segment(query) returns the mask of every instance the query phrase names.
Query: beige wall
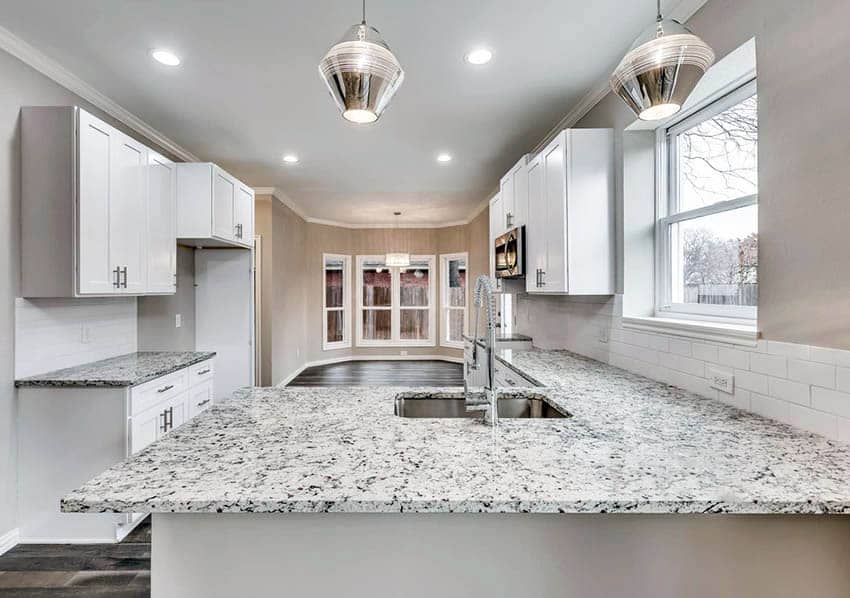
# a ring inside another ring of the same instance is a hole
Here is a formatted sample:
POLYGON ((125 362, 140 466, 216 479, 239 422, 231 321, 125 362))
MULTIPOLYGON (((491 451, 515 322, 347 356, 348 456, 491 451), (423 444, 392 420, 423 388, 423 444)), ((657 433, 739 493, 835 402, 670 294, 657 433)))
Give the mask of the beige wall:
POLYGON ((194 248, 177 246, 177 289, 174 295, 139 297, 137 301, 138 309, 137 335, 138 341, 138 350, 143 351, 165 350, 170 351, 190 351, 195 349, 195 301, 194 278, 194 248), (181 328, 175 326, 177 313, 181 315, 181 328))
MULTIPOLYGON (((846 104, 850 93, 850 71, 847 67, 850 44, 850 2, 839 0, 805 3, 789 0, 710 0, 688 24, 714 48, 719 59, 755 36, 757 48, 759 108, 760 266, 759 328, 766 339, 850 349, 850 234, 850 187, 846 181, 850 161, 850 113, 846 104)), ((623 129, 635 119, 619 99, 610 94, 576 125, 580 127, 614 127, 616 132, 617 190, 618 291, 623 290, 623 210, 622 151, 623 129)))
MULTIPOLYGON (((308 223, 279 201, 260 197, 257 202, 256 225, 258 234, 271 237, 271 251, 264 251, 263 289, 272 289, 270 298, 263 300, 263 323, 271 328, 268 346, 263 342, 264 364, 263 384, 276 384, 309 362, 356 356, 382 356, 399 355, 403 349, 411 356, 442 356, 461 358, 461 350, 439 347, 440 321, 436 323, 437 345, 432 347, 386 348, 360 348, 354 342, 352 348, 328 351, 322 350, 322 257, 324 253, 351 255, 353 267, 355 255, 382 254, 393 250, 436 256, 450 253, 469 252, 471 278, 489 270, 488 237, 489 218, 486 209, 468 225, 436 229, 353 229, 308 223)), ((352 275, 351 290, 353 298, 355 279, 352 275)))
POLYGON ((273 199, 271 195, 257 195, 255 203, 255 234, 259 237, 258 244, 261 248, 262 260, 262 271, 258 274, 261 282, 260 318, 259 343, 261 355, 260 364, 260 379, 258 384, 262 386, 271 386, 272 374, 272 324, 273 318, 272 305, 273 291, 271 280, 274 259, 272 229, 272 203, 273 199))

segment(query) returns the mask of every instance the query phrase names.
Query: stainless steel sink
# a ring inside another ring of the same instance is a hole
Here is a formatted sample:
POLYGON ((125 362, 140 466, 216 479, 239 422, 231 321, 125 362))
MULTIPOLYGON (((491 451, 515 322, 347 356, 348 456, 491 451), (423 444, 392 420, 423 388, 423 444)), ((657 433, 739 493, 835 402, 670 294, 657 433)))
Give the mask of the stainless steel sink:
MULTIPOLYGON (((408 418, 468 418, 483 417, 483 412, 467 412, 464 397, 424 396, 420 394, 412 396, 402 394, 395 398, 395 415, 408 418)), ((515 394, 499 397, 498 402, 499 418, 537 419, 542 418, 565 418, 570 416, 547 402, 542 396, 527 394, 515 394)))

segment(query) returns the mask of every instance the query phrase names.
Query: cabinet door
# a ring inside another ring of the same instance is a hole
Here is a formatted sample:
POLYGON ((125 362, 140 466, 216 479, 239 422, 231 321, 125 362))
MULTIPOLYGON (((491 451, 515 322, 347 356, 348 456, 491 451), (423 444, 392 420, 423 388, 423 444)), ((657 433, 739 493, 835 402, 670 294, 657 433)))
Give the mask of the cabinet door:
POLYGON ((165 422, 164 406, 157 405, 139 414, 133 416, 131 420, 131 454, 138 452, 158 439, 163 433, 163 429, 165 422))
POLYGON ((213 226, 213 236, 228 240, 236 240, 234 217, 236 193, 236 181, 226 173, 218 168, 213 168, 213 208, 212 212, 213 226))
POLYGON ((189 398, 188 415, 190 419, 209 408, 212 404, 214 397, 214 384, 212 380, 196 385, 189 390, 189 398))
POLYGON ((116 292, 115 282, 117 276, 109 256, 109 232, 110 164, 111 146, 115 141, 116 131, 104 123, 85 112, 79 110, 78 133, 78 206, 78 276, 77 293, 82 294, 110 294, 116 292))
POLYGON ((166 407, 169 411, 169 431, 179 427, 189 419, 189 395, 188 392, 176 396, 169 400, 166 407))
POLYGON ((567 250, 566 177, 566 151, 564 135, 560 136, 544 150, 542 164, 544 171, 544 181, 543 192, 545 199, 545 212, 546 266, 543 276, 543 290, 547 292, 567 292, 566 279, 567 250))
POLYGON ((500 182, 500 187, 501 215, 499 223, 499 234, 512 227, 511 223, 515 215, 514 198, 514 179, 513 172, 509 172, 500 182))
POLYGON ((235 215, 236 213, 236 232, 239 241, 248 245, 253 245, 254 227, 254 194, 253 190, 242 185, 239 185, 237 191, 235 215))
POLYGON ((118 142, 113 144, 110 173, 109 231, 109 251, 112 268, 120 268, 120 293, 129 294, 141 294, 146 291, 147 283, 147 186, 148 152, 146 147, 125 135, 116 132, 118 142))
POLYGON ((514 206, 513 211, 512 226, 516 227, 526 225, 528 221, 528 168, 524 160, 516 167, 513 178, 514 182, 514 206))
POLYGON ((503 233, 502 224, 502 206, 500 193, 490 200, 489 205, 489 244, 490 278, 496 280, 497 290, 501 285, 501 280, 495 278, 495 252, 494 239, 503 233))
POLYGON ((546 234, 547 230, 545 197, 543 193, 544 177, 544 171, 542 165, 542 158, 538 158, 530 163, 527 170, 528 186, 528 210, 525 239, 526 243, 526 291, 531 292, 539 292, 543 290, 540 273, 546 270, 546 234))
POLYGON ((147 207, 148 285, 147 291, 153 293, 174 293, 176 289, 176 164, 156 153, 150 151, 148 169, 148 203, 147 207))

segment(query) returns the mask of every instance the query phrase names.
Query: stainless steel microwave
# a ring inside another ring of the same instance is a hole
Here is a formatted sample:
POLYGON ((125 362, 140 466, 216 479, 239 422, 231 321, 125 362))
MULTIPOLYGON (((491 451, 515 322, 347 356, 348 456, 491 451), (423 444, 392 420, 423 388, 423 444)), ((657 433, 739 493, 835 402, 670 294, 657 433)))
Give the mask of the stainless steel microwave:
POLYGON ((525 276, 525 226, 515 228, 498 237, 494 240, 495 246, 495 276, 498 278, 521 278, 525 276))

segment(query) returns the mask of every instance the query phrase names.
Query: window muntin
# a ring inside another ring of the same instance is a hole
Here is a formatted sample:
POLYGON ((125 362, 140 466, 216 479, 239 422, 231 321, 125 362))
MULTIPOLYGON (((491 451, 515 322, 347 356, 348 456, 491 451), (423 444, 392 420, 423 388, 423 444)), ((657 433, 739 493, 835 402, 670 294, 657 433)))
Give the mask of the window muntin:
POLYGON ((670 316, 684 315, 698 318, 752 320, 756 318, 758 294, 758 214, 757 151, 758 133, 756 88, 753 81, 661 132, 659 136, 659 164, 669 164, 657 228, 658 298, 657 315, 670 316))
POLYGON ((350 256, 329 254, 323 254, 323 349, 328 350, 351 347, 350 326, 347 321, 350 302, 350 278, 351 260, 350 256))
POLYGON ((467 270, 468 254, 464 253, 441 255, 441 344, 448 347, 463 348, 463 336, 467 328, 467 311, 468 285, 467 270))
POLYGON ((434 346, 434 256, 411 256, 411 265, 405 268, 387 267, 382 256, 358 256, 358 300, 359 320, 357 343, 363 346, 434 346))

